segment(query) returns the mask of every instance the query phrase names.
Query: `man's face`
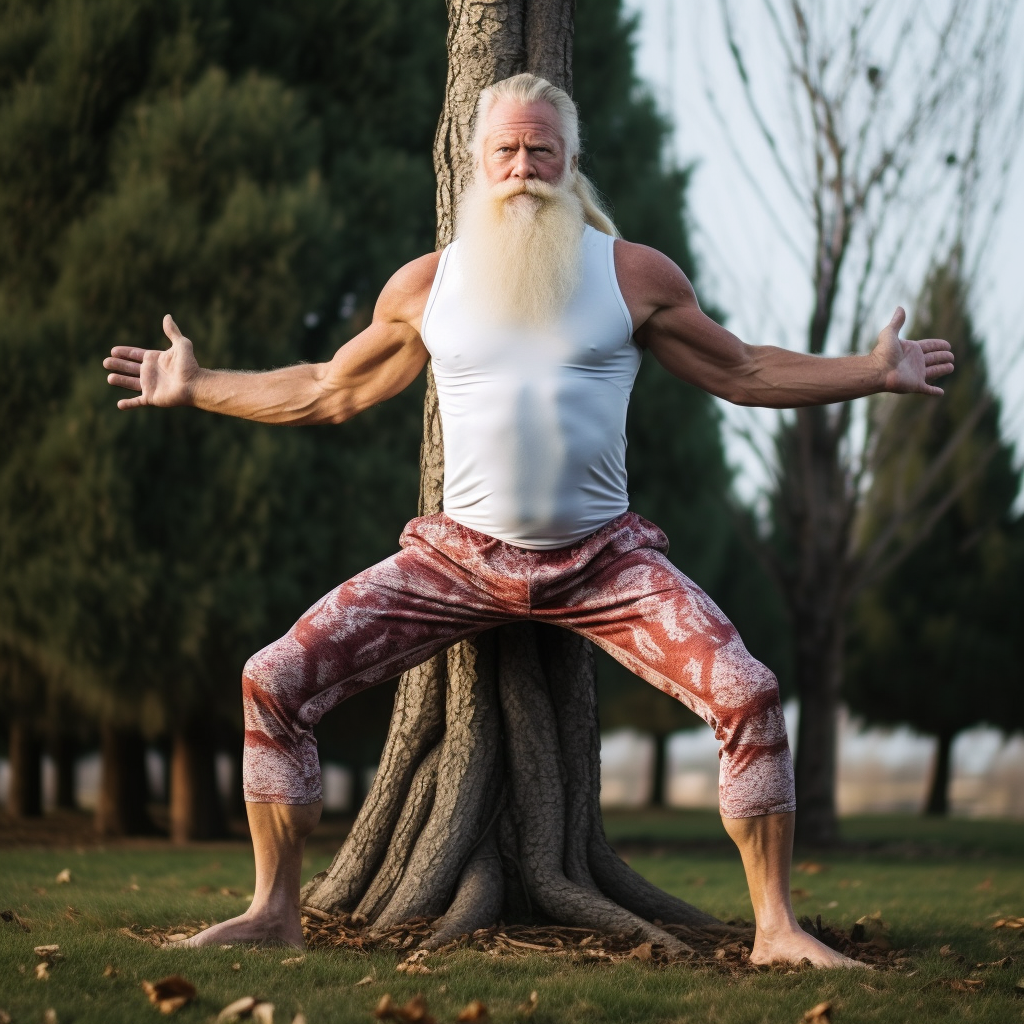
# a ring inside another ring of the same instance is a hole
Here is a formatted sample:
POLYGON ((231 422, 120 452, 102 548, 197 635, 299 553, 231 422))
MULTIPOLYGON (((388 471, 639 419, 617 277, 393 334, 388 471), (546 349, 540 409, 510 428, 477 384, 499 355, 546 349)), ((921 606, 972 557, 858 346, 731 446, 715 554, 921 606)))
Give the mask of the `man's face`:
POLYGON ((566 152, 560 132, 560 121, 554 108, 544 101, 524 104, 511 100, 499 100, 491 109, 482 148, 481 167, 487 182, 492 186, 513 181, 539 180, 554 185, 559 183, 566 169, 566 152))

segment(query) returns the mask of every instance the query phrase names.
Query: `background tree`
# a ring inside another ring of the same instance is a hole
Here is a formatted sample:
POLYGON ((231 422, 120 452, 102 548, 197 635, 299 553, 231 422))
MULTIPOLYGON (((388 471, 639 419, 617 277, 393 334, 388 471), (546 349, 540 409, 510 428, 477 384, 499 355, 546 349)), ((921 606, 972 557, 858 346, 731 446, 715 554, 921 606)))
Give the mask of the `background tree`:
MULTIPOLYGON (((756 46, 782 74, 779 81, 764 82, 749 59, 754 20, 737 18, 728 0, 721 0, 725 33, 741 87, 768 162, 797 214, 791 218, 772 208, 761 185, 767 169, 744 160, 751 147, 730 136, 752 190, 763 202, 779 236, 805 267, 813 306, 801 346, 811 354, 865 352, 871 343, 876 323, 889 315, 898 285, 918 292, 929 262, 955 235, 964 240, 965 276, 969 281, 998 205, 999 183, 1019 142, 1020 105, 1006 101, 1010 0, 971 5, 951 0, 937 12, 927 5, 908 4, 901 8, 853 0, 838 7, 820 2, 764 2, 756 46)), ((859 406, 848 403, 799 410, 780 418, 774 453, 759 451, 771 478, 771 531, 758 547, 781 593, 792 628, 794 681, 801 708, 796 751, 797 839, 825 844, 836 839, 835 785, 837 722, 847 612, 857 592, 899 555, 903 509, 871 548, 857 553, 852 531, 873 467, 874 435, 859 406)))
POLYGON ((931 525, 922 510, 911 516, 900 527, 908 545, 924 530, 928 539, 912 549, 898 569, 861 594, 854 609, 844 694, 852 710, 874 724, 904 724, 936 740, 936 755, 924 813, 942 816, 948 812, 952 744, 959 732, 981 723, 1012 728, 1010 708, 1021 685, 1020 580, 1024 572, 1016 539, 1013 506, 1019 490, 1020 470, 1014 464, 1012 447, 1000 435, 1000 407, 988 381, 983 346, 974 334, 968 309, 968 295, 955 258, 933 273, 914 328, 915 336, 947 337, 956 353, 957 371, 946 385, 945 401, 935 404, 917 396, 900 402, 888 396, 877 400, 879 460, 862 512, 861 544, 866 547, 921 486, 930 493, 918 505, 931 510, 950 493, 957 497, 931 525), (944 448, 956 447, 941 473, 928 475, 944 448), (966 422, 971 426, 964 437, 956 437, 966 422), (984 406, 984 414, 975 421, 974 410, 984 406))

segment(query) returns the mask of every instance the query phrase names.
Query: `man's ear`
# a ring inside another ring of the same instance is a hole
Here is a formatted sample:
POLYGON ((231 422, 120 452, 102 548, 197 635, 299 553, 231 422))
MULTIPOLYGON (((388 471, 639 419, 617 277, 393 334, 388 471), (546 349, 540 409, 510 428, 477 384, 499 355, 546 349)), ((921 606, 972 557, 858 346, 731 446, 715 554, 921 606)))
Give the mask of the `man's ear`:
POLYGON ((578 153, 577 155, 573 155, 570 161, 570 170, 574 175, 578 170, 579 160, 578 153))

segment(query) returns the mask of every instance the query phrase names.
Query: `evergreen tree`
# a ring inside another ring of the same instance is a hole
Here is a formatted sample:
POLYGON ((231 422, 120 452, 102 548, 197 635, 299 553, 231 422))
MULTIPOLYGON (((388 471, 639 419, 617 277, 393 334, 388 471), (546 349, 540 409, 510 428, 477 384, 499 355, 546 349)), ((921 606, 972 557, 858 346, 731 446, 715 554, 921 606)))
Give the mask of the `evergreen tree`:
POLYGON ((983 345, 974 332, 969 312, 969 297, 954 260, 932 275, 913 336, 947 338, 954 348, 958 371, 945 382, 945 398, 938 403, 916 396, 877 400, 875 414, 884 418, 878 438, 882 459, 866 503, 860 541, 867 546, 918 486, 927 485, 926 473, 950 443, 956 445, 951 459, 929 486, 930 501, 902 527, 908 537, 925 531, 928 514, 948 495, 956 498, 898 568, 865 592, 855 607, 845 694, 852 709, 871 724, 905 724, 936 739, 936 758, 925 809, 928 814, 947 814, 951 746, 960 731, 984 722, 1010 730, 1024 726, 1020 711, 1021 669, 1021 579, 1024 574, 1019 524, 1014 522, 1012 508, 1021 482, 1011 446, 1000 434, 1000 409, 987 378, 983 345), (970 431, 958 444, 953 437, 967 425, 970 431))

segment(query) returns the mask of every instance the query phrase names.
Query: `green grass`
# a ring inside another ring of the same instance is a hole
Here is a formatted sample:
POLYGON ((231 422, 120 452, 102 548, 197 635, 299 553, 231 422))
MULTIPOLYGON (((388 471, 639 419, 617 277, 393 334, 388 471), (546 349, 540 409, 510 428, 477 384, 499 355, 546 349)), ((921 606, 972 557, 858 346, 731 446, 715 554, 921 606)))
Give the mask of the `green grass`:
MULTIPOLYGON (((990 822, 927 822, 911 819, 875 818, 850 821, 844 830, 855 846, 831 853, 797 856, 813 870, 794 873, 798 912, 846 927, 862 915, 880 910, 897 945, 914 950, 912 968, 905 973, 783 972, 731 978, 708 971, 634 964, 572 966, 537 958, 508 960, 468 951, 432 959, 433 975, 408 977, 395 971, 396 956, 314 951, 295 967, 280 964, 290 953, 264 950, 157 950, 117 934, 122 925, 172 925, 196 919, 218 920, 242 910, 252 886, 251 854, 243 846, 156 850, 0 851, 0 909, 13 909, 30 923, 31 934, 0 922, 0 1005, 16 1024, 39 1021, 50 1006, 61 1023, 157 1021, 163 1019, 146 1001, 138 983, 178 972, 197 985, 199 1000, 174 1016, 182 1024, 211 1021, 223 1005, 245 994, 274 1001, 280 1023, 301 1009, 311 1024, 372 1021, 370 1012, 384 991, 401 1003, 422 990, 438 1022, 451 1022, 471 998, 483 999, 495 1022, 523 1020, 516 1010, 534 988, 539 992, 538 1024, 696 1022, 796 1024, 809 1007, 828 999, 836 1005, 835 1022, 1024 1022, 1024 1000, 1013 988, 1024 975, 1024 933, 991 928, 996 916, 1024 915, 1024 824, 990 822), (45 982, 34 978, 34 945, 59 943, 63 955, 45 982), (983 978, 985 987, 972 994, 953 992, 941 979, 983 978), (973 965, 1010 956, 1016 961, 1007 969, 976 970, 973 965), (72 873, 71 885, 56 885, 53 878, 66 866, 72 873), (965 961, 939 955, 947 944, 965 961), (369 974, 375 983, 356 987, 355 982, 369 974), (221 895, 221 887, 239 890, 241 896, 221 895), (117 976, 103 976, 108 963, 117 976)), ((737 856, 724 845, 721 827, 710 814, 609 814, 608 833, 628 841, 650 836, 655 846, 626 845, 632 865, 660 885, 723 917, 751 917, 737 856)), ((321 846, 308 859, 307 872, 323 868, 330 854, 321 846)))

